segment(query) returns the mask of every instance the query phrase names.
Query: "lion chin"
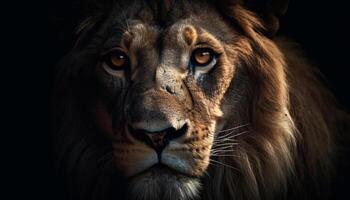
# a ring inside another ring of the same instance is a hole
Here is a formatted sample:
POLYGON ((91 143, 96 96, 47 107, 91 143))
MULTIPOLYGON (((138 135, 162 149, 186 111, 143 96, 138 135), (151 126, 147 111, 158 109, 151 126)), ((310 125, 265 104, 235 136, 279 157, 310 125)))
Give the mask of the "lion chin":
POLYGON ((197 178, 184 175, 169 168, 164 165, 155 165, 147 170, 130 178, 129 185, 128 184, 131 199, 140 200, 144 200, 148 199, 157 200, 165 199, 170 200, 180 200, 195 199, 198 195, 198 191, 200 188, 200 182, 197 178))

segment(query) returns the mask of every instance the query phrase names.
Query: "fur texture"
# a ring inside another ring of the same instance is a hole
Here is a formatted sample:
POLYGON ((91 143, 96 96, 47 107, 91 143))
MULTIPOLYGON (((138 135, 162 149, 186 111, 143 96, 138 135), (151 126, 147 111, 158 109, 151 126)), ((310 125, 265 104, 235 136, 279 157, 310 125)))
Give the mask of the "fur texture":
POLYGON ((258 5, 252 1, 222 1, 214 3, 210 1, 135 1, 110 2, 84 22, 79 30, 80 36, 75 46, 58 67, 54 100, 55 116, 55 144, 57 167, 66 182, 68 198, 75 199, 261 199, 326 199, 330 183, 337 161, 337 133, 341 132, 348 116, 336 107, 332 96, 317 79, 317 72, 303 56, 296 45, 284 39, 274 37, 278 25, 277 16, 285 12, 286 6, 275 2, 258 5), (181 128, 185 122, 189 127, 185 135, 173 141, 163 150, 161 162, 168 167, 152 168, 159 161, 156 152, 146 144, 135 139, 127 129, 126 123, 149 130, 157 130, 170 125, 181 128), (187 67, 191 50, 203 42, 219 54, 216 64, 207 70, 190 71, 187 67), (119 72, 110 71, 99 59, 101 52, 112 48, 117 44, 127 51, 131 64, 129 71, 119 72))

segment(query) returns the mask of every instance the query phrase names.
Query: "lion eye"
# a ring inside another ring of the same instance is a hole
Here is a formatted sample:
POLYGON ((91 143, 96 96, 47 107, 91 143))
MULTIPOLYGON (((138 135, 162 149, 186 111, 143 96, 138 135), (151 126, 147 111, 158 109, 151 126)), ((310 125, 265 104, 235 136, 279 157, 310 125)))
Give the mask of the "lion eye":
POLYGON ((119 50, 113 50, 111 51, 105 55, 103 57, 104 62, 108 65, 108 67, 114 70, 122 70, 128 65, 129 61, 128 57, 123 51, 119 50))
POLYGON ((214 58, 214 54, 212 50, 208 48, 200 48, 195 50, 194 50, 192 54, 191 60, 193 65, 196 66, 206 66, 210 64, 213 60, 214 58))

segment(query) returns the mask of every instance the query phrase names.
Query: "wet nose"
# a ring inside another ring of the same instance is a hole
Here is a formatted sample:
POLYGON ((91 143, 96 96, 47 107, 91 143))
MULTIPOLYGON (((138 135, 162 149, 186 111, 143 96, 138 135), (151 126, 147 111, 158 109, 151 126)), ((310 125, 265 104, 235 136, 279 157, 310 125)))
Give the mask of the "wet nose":
POLYGON ((144 142, 151 147, 156 150, 157 153, 160 154, 162 150, 166 147, 171 140, 178 138, 186 134, 186 133, 188 129, 188 125, 189 124, 185 123, 178 130, 174 127, 169 127, 160 131, 153 131, 153 132, 143 129, 135 129, 131 126, 129 125, 128 127, 129 131, 134 138, 140 141, 144 142))

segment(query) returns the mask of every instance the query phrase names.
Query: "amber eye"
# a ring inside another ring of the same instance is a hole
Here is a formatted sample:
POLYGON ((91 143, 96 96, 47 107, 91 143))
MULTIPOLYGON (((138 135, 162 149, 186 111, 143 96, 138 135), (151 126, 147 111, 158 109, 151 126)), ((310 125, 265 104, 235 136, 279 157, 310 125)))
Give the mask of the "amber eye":
POLYGON ((213 50, 212 50, 208 48, 200 48, 193 51, 191 61, 192 59, 192 64, 196 66, 206 66, 210 64, 213 60, 214 58, 214 54, 213 50))
POLYGON ((117 50, 113 50, 108 53, 102 57, 103 60, 111 69, 116 70, 122 70, 129 64, 129 60, 127 55, 122 51, 118 49, 117 50))

